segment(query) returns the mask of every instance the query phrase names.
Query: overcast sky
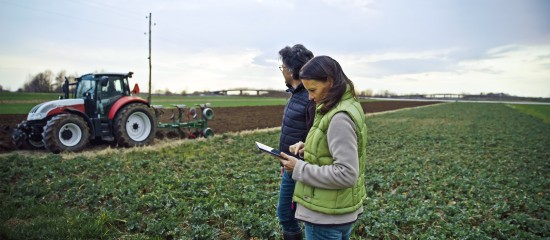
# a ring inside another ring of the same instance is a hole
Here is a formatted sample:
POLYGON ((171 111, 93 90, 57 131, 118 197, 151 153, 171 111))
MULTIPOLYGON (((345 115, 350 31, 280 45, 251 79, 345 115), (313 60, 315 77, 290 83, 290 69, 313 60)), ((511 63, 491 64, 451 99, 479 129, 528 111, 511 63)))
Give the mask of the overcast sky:
POLYGON ((147 91, 148 75, 148 14, 152 12, 152 39, 153 91, 168 89, 172 92, 214 90, 245 87, 255 89, 285 90, 283 78, 278 68, 280 64, 278 51, 285 46, 301 43, 318 55, 328 55, 339 61, 347 75, 353 80, 358 90, 370 89, 375 93, 385 90, 400 94, 419 93, 477 93, 500 92, 521 96, 550 97, 550 1, 542 0, 262 0, 157 0, 153 1, 133 0, 98 1, 94 0, 0 0, 0 85, 13 91, 17 90, 33 75, 49 69, 56 74, 63 70, 70 74, 84 74, 96 71, 115 72, 135 72, 132 82, 137 82, 143 91, 147 91))

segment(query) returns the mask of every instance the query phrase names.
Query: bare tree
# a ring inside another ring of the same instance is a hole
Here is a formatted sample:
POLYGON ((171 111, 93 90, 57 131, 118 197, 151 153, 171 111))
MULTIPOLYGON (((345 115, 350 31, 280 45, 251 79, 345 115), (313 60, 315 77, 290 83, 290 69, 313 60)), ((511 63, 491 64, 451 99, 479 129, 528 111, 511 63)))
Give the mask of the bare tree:
POLYGON ((389 97, 396 96, 398 95, 388 90, 380 90, 382 91, 378 91, 380 92, 374 96, 381 97, 389 97))
POLYGON ((373 94, 373 90, 371 89, 367 89, 360 92, 361 97, 362 96, 367 97, 371 97, 375 94, 373 94))
POLYGON ((164 92, 165 95, 169 96, 173 94, 167 87, 164 92))
POLYGON ((51 92, 52 88, 51 84, 52 82, 52 78, 53 74, 51 70, 47 70, 42 73, 40 73, 32 77, 29 74, 29 81, 24 84, 22 90, 22 91, 27 92, 51 92))

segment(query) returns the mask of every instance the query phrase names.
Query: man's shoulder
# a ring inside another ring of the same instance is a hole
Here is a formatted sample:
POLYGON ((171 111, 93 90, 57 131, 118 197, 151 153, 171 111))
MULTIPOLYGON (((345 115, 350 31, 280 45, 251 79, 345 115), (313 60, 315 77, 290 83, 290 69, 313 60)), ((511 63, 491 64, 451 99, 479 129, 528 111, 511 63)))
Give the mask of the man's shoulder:
POLYGON ((306 90, 302 88, 300 89, 296 89, 292 94, 291 98, 300 99, 304 99, 308 100, 308 94, 307 90, 306 90))

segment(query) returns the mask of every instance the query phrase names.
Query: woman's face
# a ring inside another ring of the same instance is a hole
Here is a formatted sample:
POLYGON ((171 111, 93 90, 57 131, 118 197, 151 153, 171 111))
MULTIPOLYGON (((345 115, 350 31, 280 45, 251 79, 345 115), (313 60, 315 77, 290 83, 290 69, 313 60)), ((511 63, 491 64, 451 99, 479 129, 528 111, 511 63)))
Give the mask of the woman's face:
POLYGON ((328 92, 332 86, 333 81, 329 78, 328 80, 324 82, 310 79, 302 79, 302 82, 309 94, 309 100, 313 100, 314 101, 318 104, 319 102, 325 98, 328 92))

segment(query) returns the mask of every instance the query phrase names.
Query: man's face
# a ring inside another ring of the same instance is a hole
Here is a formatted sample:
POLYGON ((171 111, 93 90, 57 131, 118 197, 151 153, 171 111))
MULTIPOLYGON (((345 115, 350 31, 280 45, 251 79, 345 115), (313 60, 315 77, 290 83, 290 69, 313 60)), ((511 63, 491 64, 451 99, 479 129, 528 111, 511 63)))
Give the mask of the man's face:
POLYGON ((292 81, 293 81, 292 74, 289 69, 288 69, 284 63, 280 66, 280 69, 282 73, 285 80, 285 84, 290 85, 291 85, 292 81))

